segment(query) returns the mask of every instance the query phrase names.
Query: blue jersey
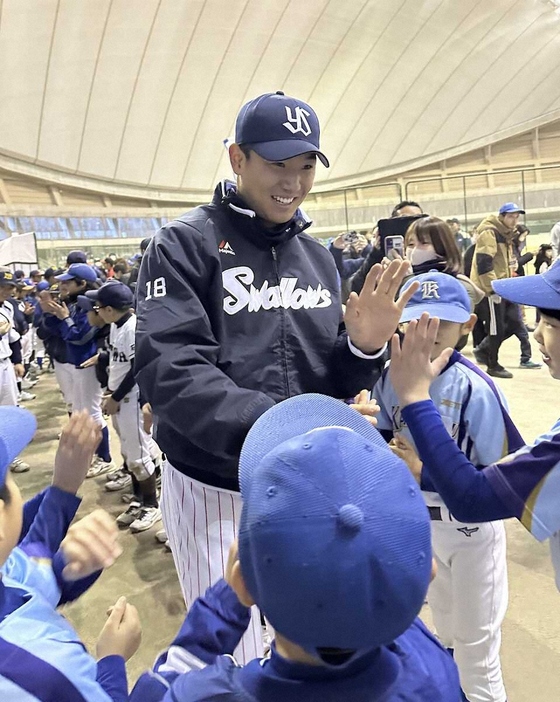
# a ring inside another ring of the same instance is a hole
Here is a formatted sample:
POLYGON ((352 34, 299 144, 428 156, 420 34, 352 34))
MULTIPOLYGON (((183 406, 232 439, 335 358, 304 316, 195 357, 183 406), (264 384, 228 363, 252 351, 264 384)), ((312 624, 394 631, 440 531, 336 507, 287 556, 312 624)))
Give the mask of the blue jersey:
MULTIPOLYGON (((473 464, 482 467, 495 462, 524 444, 507 411, 506 401, 499 390, 488 376, 457 352, 454 352, 446 368, 433 382, 430 388, 430 395, 449 434, 473 464)), ((387 366, 375 387, 372 394, 382 409, 377 416, 377 428, 382 431, 390 431, 394 434, 402 432, 409 441, 416 447, 414 440, 401 414, 398 398, 391 384, 387 366)), ((429 478, 429 464, 422 476, 422 488, 429 505, 443 505, 443 501, 436 491, 429 478)))
POLYGON ((239 666, 231 655, 219 655, 232 651, 243 633, 249 619, 248 611, 239 604, 234 593, 224 581, 220 581, 193 603, 179 635, 170 649, 158 659, 153 671, 142 676, 130 695, 130 702, 199 702, 215 700, 238 702, 341 702, 459 702, 461 696, 458 675, 453 659, 417 618, 407 631, 390 645, 376 649, 341 668, 310 666, 289 661, 278 655, 273 644, 271 657, 253 661, 243 667, 239 666))

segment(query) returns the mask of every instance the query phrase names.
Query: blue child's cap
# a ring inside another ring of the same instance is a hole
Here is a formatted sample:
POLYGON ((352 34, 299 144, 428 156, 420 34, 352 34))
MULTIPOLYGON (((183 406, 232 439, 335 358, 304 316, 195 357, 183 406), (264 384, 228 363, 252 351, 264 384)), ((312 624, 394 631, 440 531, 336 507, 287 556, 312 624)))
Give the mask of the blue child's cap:
MULTIPOLYGON (((91 302, 89 309, 93 309, 93 303, 97 302, 103 307, 110 306, 118 309, 132 306, 134 297, 130 288, 119 281, 110 280, 102 285, 99 289, 86 292, 85 296, 78 297, 84 297, 91 302)), ((87 309, 86 305, 80 305, 87 309)))
POLYGON ((40 292, 46 290, 48 290, 50 286, 48 282, 46 281, 40 281, 36 286, 37 291, 40 292))
POLYGON ((4 486, 9 468, 12 462, 30 442, 36 430, 36 420, 34 415, 27 410, 14 406, 0 406, 0 487, 4 486))
POLYGON ((72 263, 65 272, 59 275, 55 276, 55 279, 59 281, 66 281, 74 279, 81 279, 90 282, 95 282, 97 279, 97 275, 92 267, 85 263, 72 263))
POLYGON ((240 144, 247 144, 260 156, 269 161, 283 161, 310 152, 315 153, 325 167, 329 167, 328 158, 319 150, 320 130, 319 121, 315 112, 308 104, 295 98, 287 96, 281 91, 264 94, 246 103, 239 112, 236 123, 235 143, 240 144))
POLYGON ((239 475, 243 504, 239 533, 239 553, 241 568, 248 591, 276 630, 308 651, 326 648, 362 652, 387 644, 406 631, 420 610, 430 581, 431 563, 430 521, 421 493, 406 465, 389 450, 386 443, 366 419, 342 402, 322 395, 306 394, 281 402, 262 415, 250 430, 241 451, 239 475))
POLYGON ((549 309, 560 310, 560 260, 557 260, 545 273, 493 281, 491 286, 497 294, 514 303, 549 309))
POLYGON ((420 287, 414 294, 407 304, 401 316, 400 322, 403 323, 420 318, 424 312, 428 312, 431 317, 437 317, 445 321, 464 323, 469 320, 471 313, 471 302, 464 285, 456 278, 448 274, 435 271, 431 271, 410 278, 403 287, 403 292, 415 281, 420 282, 420 287))
POLYGON ((524 215, 525 211, 513 202, 508 202, 501 206, 499 210, 499 214, 502 215, 510 213, 519 213, 524 215))

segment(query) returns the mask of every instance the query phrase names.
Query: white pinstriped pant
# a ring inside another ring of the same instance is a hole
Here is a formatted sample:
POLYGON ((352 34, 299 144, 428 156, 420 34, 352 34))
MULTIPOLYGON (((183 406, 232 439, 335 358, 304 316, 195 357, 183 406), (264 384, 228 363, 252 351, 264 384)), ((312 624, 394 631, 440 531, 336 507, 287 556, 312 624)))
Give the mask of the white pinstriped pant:
MULTIPOLYGON (((211 585, 224 576, 230 546, 236 537, 242 506, 241 495, 235 492, 205 485, 181 473, 166 460, 163 471, 160 505, 164 524, 187 607, 211 585)), ((263 655, 262 632, 258 608, 253 607, 250 625, 234 654, 237 660, 244 664, 263 655)))

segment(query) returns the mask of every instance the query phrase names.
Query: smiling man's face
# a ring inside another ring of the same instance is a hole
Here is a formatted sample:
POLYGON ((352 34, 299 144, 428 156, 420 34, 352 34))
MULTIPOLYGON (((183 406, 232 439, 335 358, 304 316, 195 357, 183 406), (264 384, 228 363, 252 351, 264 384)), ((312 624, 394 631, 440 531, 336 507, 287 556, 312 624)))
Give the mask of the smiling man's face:
POLYGON ((248 159, 237 145, 232 145, 230 154, 232 165, 238 177, 238 192, 248 205, 267 226, 271 227, 288 222, 293 216, 309 192, 314 182, 316 163, 316 155, 312 153, 303 154, 284 161, 266 161, 252 150, 248 159))

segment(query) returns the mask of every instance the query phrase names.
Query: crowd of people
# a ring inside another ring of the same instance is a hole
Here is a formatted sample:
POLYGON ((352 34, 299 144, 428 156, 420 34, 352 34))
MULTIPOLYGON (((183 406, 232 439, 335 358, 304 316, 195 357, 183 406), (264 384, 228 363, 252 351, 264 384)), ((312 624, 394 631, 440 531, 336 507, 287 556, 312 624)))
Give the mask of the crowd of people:
POLYGON ((553 564, 560 574, 560 506, 554 486, 560 466, 559 425, 530 444, 524 442, 493 379, 514 377, 499 361, 500 344, 512 334, 520 338, 520 369, 535 369, 523 305, 537 308, 534 337, 551 375, 560 380, 560 270, 553 243, 541 246, 534 260, 535 274, 525 276, 527 227, 518 220, 525 212, 511 201, 481 221, 470 240, 457 222, 428 215, 417 202, 403 201, 368 235, 341 233, 326 247, 306 232, 312 224, 301 208, 319 165, 330 167, 320 147, 319 121, 311 106, 278 91, 251 100, 240 111, 228 157, 237 180, 220 182, 211 203, 189 211, 143 242, 135 264, 107 257, 100 267, 81 251, 71 251, 63 269, 29 273, 0 269, 0 555, 0 691, 2 699, 116 701, 264 700, 506 702, 500 659, 501 625, 508 605, 504 518, 517 516, 538 540, 551 537, 553 564), (140 645, 139 614, 123 597, 115 602, 92 657, 56 607, 83 594, 119 556, 118 527, 137 533, 160 525, 155 538, 169 544, 188 612, 177 637, 128 691, 125 662, 140 645), (30 469, 19 455, 32 439, 37 422, 20 403, 32 403, 38 376, 54 371, 70 419, 60 435, 51 485, 23 506, 13 475, 30 469), (101 508, 73 524, 83 480, 102 477, 107 491, 123 491, 124 509, 115 521, 101 508), (427 597, 437 637, 417 618, 427 597), (476 365, 461 353, 472 333, 476 365), (110 446, 109 416, 120 447, 110 446))

